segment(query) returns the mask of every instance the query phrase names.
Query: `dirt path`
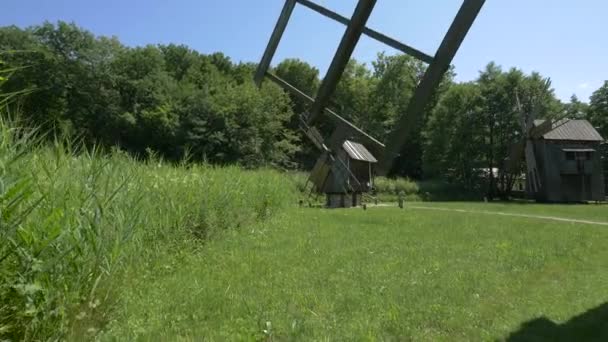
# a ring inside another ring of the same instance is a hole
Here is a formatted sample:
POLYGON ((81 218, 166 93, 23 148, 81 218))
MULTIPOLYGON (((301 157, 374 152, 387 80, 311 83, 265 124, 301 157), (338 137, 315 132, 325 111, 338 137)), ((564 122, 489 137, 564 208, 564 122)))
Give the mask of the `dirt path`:
MULTIPOLYGON (((496 211, 490 211, 470 210, 441 207, 418 206, 414 205, 409 205, 405 204, 405 209, 414 209, 425 210, 444 211, 464 213, 481 214, 501 216, 517 217, 538 219, 555 221, 564 222, 585 224, 594 225, 608 226, 608 222, 594 221, 588 220, 574 219, 552 216, 525 214, 511 213, 496 211)), ((381 204, 376 205, 379 206, 393 206, 395 205, 381 204)))

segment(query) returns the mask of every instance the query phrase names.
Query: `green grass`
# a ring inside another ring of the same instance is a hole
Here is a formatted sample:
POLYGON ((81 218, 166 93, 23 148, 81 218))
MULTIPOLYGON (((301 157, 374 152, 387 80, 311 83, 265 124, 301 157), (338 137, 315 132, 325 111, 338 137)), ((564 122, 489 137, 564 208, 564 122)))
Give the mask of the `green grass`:
MULTIPOLYGON (((239 231, 229 231, 195 251, 169 253, 132 272, 114 317, 100 338, 110 340, 142 339, 147 340, 259 340, 263 339, 286 340, 502 340, 511 335, 530 338, 529 330, 520 330, 522 324, 543 316, 559 325, 607 301, 608 230, 604 227, 521 218, 390 208, 374 208, 366 211, 359 209, 341 210, 291 209, 267 222, 253 225, 239 231)), ((593 206, 546 206, 528 205, 522 210, 532 213, 544 213, 551 208, 554 215, 567 211, 584 218, 593 206)), ((598 325, 578 325, 562 337, 605 332, 606 315, 599 317, 598 325)), ((466 203, 466 208, 484 210, 489 205, 466 203)))
POLYGON ((520 214, 544 216, 555 216, 563 218, 595 221, 608 222, 608 204, 585 204, 575 205, 553 204, 541 204, 526 202, 491 202, 487 203, 473 202, 417 202, 412 205, 469 210, 499 212, 520 214))
MULTIPOLYGON (((608 222, 605 205, 540 205, 528 203, 406 202, 406 209, 384 208, 333 210, 295 208, 302 176, 288 176, 271 170, 245 171, 235 167, 214 167, 203 165, 170 165, 154 157, 142 163, 118 151, 106 153, 74 146, 67 142, 39 143, 31 133, 0 121, 0 202, 1 208, 0 283, 0 338, 12 340, 42 340, 46 339, 157 340, 491 340, 544 334, 574 337, 587 333, 607 338, 606 319, 608 237, 606 227, 527 218, 416 209, 408 205, 540 215, 608 222)), ((421 191, 408 181, 388 181, 386 194, 394 194, 398 186, 410 196, 421 191)))
POLYGON ((296 203, 296 194, 289 179, 272 170, 244 171, 236 167, 219 168, 202 165, 171 165, 155 158, 140 163, 120 151, 103 154, 93 149, 83 149, 63 141, 41 144, 31 132, 0 120, 0 340, 37 340, 70 338, 76 340, 94 336, 111 318, 113 307, 122 300, 122 284, 131 277, 131 271, 146 267, 149 260, 160 260, 167 253, 202 246, 226 230, 246 227, 269 218, 284 207, 296 203))
MULTIPOLYGON (((512 337, 550 336, 544 340, 571 339, 588 333, 600 340, 608 339, 608 287, 607 227, 527 218, 416 209, 411 206, 431 206, 478 211, 495 211, 601 221, 608 222, 606 206, 460 202, 438 203, 406 202, 406 207, 334 210, 296 208, 302 177, 285 175, 271 170, 245 171, 235 167, 214 167, 203 165, 171 165, 155 158, 140 162, 119 151, 103 153, 61 141, 41 144, 32 133, 0 121, 0 243, 0 339, 15 340, 135 340, 464 340, 499 340, 512 337)), ((411 196, 421 191, 408 181, 388 181, 386 193, 394 193, 398 187, 411 196)))

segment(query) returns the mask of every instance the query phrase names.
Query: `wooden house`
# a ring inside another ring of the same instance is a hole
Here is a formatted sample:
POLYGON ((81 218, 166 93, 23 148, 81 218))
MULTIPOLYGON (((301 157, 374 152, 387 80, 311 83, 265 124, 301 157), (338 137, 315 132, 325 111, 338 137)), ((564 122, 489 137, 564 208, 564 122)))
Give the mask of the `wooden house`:
MULTIPOLYGON (((540 180, 538 190, 530 194, 537 200, 551 202, 568 202, 605 201, 605 195, 604 176, 600 151, 600 146, 605 140, 587 120, 562 120, 554 123, 541 134, 533 139, 533 148, 540 180)), ((534 127, 540 127, 548 123, 543 120, 534 120, 534 127)))

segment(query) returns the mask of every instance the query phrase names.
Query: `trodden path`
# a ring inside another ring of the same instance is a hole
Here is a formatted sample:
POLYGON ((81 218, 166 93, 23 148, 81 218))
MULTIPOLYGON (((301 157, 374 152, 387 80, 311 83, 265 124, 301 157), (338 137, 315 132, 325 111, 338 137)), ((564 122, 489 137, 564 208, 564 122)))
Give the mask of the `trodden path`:
MULTIPOLYGON (((421 206, 411 205, 406 204, 403 208, 408 209, 431 210, 438 211, 445 211, 462 213, 481 214, 501 216, 517 217, 538 219, 555 221, 564 222, 586 224, 591 225, 595 225, 608 226, 608 222, 595 221, 589 220, 574 219, 552 216, 525 214, 511 213, 496 211, 489 211, 471 210, 440 207, 421 206)), ((387 204, 379 204, 376 206, 390 206, 387 204)))

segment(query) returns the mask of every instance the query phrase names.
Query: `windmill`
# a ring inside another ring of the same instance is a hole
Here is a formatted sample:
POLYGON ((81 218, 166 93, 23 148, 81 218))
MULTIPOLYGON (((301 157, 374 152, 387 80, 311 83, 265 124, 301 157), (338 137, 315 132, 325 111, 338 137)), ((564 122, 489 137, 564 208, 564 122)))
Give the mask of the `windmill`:
POLYGON ((516 109, 520 117, 521 130, 522 134, 520 140, 512 145, 510 154, 505 167, 511 174, 519 174, 522 158, 525 163, 527 191, 531 198, 544 201, 573 201, 596 200, 603 197, 603 191, 597 191, 604 184, 599 157, 594 152, 604 140, 587 120, 571 120, 566 118, 567 113, 557 118, 538 121, 537 117, 541 109, 542 98, 538 96, 530 97, 525 110, 516 92, 516 109))
POLYGON ((311 193, 326 192, 330 204, 330 196, 336 191, 342 194, 342 205, 346 206, 343 194, 353 194, 353 204, 357 204, 356 195, 370 190, 371 164, 378 164, 377 174, 387 174, 412 130, 421 119, 423 113, 461 44, 486 0, 464 0, 463 3, 434 56, 430 55, 370 28, 366 24, 376 4, 376 0, 359 0, 350 19, 308 0, 286 0, 254 77, 256 84, 260 86, 264 78, 268 78, 288 92, 310 104, 310 109, 304 113, 299 113, 300 128, 321 154, 312 171, 308 182, 312 184, 311 193), (365 35, 428 64, 427 68, 410 101, 407 108, 388 137, 386 146, 332 110, 328 106, 331 98, 361 36, 365 35), (296 88, 270 71, 270 64, 296 5, 299 5, 347 26, 326 74, 322 81, 318 92, 314 98, 296 88), (320 115, 325 115, 336 125, 329 139, 324 138, 315 126, 319 121, 320 115), (354 164, 361 162, 370 167, 366 177, 364 167, 351 168, 351 159, 354 164))

